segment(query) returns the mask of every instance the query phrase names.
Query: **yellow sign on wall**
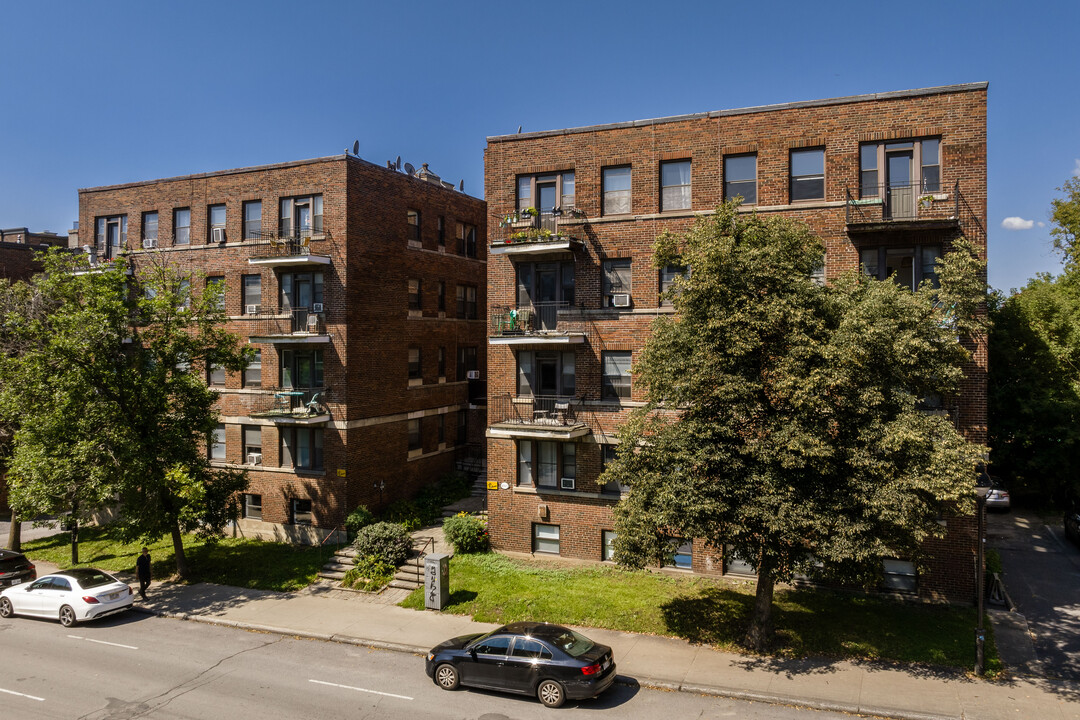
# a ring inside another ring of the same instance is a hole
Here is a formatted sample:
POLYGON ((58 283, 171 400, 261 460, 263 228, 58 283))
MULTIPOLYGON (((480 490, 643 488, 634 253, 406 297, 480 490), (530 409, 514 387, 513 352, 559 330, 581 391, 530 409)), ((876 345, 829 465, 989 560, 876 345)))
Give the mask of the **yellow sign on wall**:
POLYGON ((346 477, 346 469, 342 468, 338 468, 336 472, 338 477, 346 477))
POLYGON ((487 489, 490 490, 494 490, 498 489, 498 482, 493 480, 488 480, 487 483, 487 489))

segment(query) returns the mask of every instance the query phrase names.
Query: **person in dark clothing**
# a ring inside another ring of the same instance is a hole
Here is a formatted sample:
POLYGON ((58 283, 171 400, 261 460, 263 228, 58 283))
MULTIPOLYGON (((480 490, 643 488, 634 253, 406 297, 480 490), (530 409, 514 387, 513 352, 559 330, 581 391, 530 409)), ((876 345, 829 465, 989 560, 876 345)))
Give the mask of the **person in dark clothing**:
POLYGON ((139 594, 145 601, 146 597, 146 590, 149 586, 151 581, 151 559, 147 547, 143 547, 141 555, 137 558, 136 567, 137 576, 140 584, 139 594))

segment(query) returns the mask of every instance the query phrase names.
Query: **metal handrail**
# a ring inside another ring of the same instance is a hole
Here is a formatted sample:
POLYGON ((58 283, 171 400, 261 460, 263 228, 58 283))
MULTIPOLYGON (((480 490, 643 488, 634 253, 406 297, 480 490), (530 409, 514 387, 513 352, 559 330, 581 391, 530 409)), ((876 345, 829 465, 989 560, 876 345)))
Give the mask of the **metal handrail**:
POLYGON ((489 398, 489 423, 493 425, 503 423, 551 427, 568 427, 579 424, 577 417, 582 407, 582 401, 579 397, 565 396, 536 396, 514 395, 508 394, 489 398))
POLYGON ((905 183, 886 183, 845 187, 846 200, 845 207, 846 224, 925 220, 959 220, 960 208, 963 198, 958 180, 953 187, 953 202, 934 199, 934 195, 942 192, 946 188, 939 183, 930 184, 924 181, 905 183))

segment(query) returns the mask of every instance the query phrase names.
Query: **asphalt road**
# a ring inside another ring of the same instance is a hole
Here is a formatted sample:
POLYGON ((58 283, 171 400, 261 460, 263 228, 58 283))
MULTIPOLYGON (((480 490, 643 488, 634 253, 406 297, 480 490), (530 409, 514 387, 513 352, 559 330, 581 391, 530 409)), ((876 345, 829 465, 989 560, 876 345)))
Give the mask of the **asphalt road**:
POLYGON ((987 546, 998 549, 1002 558, 1005 585, 1019 612, 1025 616, 1031 633, 1037 660, 1029 670, 1047 677, 1080 682, 1080 550, 1064 538, 1061 516, 1045 520, 1033 513, 1021 510, 988 513, 987 546))
MULTIPOLYGON (((27 542, 31 540, 49 536, 58 533, 62 531, 57 521, 51 521, 46 525, 35 527, 32 522, 24 522, 21 526, 21 542, 27 542)), ((6 548, 8 544, 10 529, 10 515, 0 515, 0 547, 6 548)))
POLYGON ((340 644, 298 639, 129 613, 67 630, 54 622, 21 618, 0 620, 0 717, 18 720, 56 719, 103 720, 226 718, 230 720, 267 720, 305 718, 399 718, 411 720, 438 718, 501 720, 564 717, 617 717, 621 720, 662 718, 816 719, 840 720, 844 715, 616 685, 595 700, 569 703, 557 712, 546 709, 537 700, 475 690, 441 691, 425 676, 421 657, 340 644))

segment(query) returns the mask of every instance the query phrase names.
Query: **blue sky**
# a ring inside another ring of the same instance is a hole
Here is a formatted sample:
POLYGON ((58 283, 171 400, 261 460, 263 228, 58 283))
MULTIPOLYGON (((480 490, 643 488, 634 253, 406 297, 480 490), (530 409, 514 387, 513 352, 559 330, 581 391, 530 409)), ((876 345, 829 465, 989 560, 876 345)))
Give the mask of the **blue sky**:
POLYGON ((1049 246, 1048 207, 1063 182, 1080 171, 1080 67, 1076 52, 1080 1, 1048 0, 1021 5, 995 0, 912 4, 906 13, 894 3, 838 2, 543 2, 202 2, 62 2, 41 0, 4 3, 5 39, 0 61, 0 226, 66 232, 77 217, 77 188, 337 154, 359 139, 361 156, 378 164, 401 155, 482 196, 485 136, 593 124, 758 105, 989 80, 989 282, 1002 290, 1021 286, 1037 272, 1057 272, 1061 266, 1049 246))

